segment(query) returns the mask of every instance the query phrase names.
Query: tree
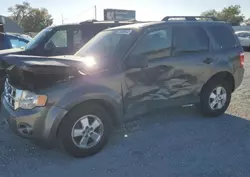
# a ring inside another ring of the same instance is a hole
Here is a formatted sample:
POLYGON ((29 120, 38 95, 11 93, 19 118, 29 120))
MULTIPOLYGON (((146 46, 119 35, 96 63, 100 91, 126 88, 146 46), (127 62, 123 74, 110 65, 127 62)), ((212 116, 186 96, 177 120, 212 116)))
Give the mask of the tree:
POLYGON ((53 21, 52 16, 49 14, 47 9, 43 8, 32 8, 28 2, 24 2, 21 4, 17 4, 13 7, 8 8, 8 10, 11 14, 9 17, 18 24, 25 29, 24 30, 24 31, 29 32, 38 32, 47 27, 51 25, 52 25, 53 21))
POLYGON ((217 11, 213 9, 214 10, 209 10, 201 13, 201 16, 210 17, 217 17, 218 16, 218 12, 217 11))
POLYGON ((223 9, 221 10, 223 11, 210 10, 204 12, 200 15, 207 16, 213 16, 218 18, 219 20, 226 21, 232 24, 232 25, 236 25, 236 26, 243 22, 245 17, 241 14, 241 9, 240 5, 232 5, 223 9))

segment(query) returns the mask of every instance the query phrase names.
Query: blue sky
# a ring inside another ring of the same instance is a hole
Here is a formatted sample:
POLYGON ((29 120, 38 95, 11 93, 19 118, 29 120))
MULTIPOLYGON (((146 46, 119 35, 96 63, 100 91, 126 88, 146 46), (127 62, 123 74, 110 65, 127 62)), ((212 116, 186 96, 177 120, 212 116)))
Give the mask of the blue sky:
MULTIPOLYGON (((164 16, 177 15, 200 15, 200 13, 207 10, 212 9, 220 10, 227 6, 237 4, 241 5, 242 12, 248 19, 250 16, 250 0, 208 0, 204 1, 200 0, 124 0, 126 1, 118 0, 54 0, 28 0, 33 7, 43 7, 47 8, 54 19, 54 24, 61 24, 62 14, 65 19, 65 23, 77 22, 86 20, 94 18, 94 11, 92 7, 95 5, 97 6, 97 19, 102 21, 103 17, 103 9, 108 8, 127 9, 132 10, 136 10, 136 20, 161 20, 164 16)), ((4 3, 1 3, 0 10, 0 15, 8 15, 8 7, 12 6, 17 3, 21 3, 21 0, 5 0, 4 3)))

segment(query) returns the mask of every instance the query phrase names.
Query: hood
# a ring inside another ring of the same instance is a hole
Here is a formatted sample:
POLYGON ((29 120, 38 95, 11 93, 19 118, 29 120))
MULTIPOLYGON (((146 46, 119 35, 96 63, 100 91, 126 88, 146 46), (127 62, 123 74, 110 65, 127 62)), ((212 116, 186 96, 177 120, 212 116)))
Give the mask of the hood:
POLYGON ((42 89, 63 81, 77 77, 81 75, 86 75, 85 73, 79 72, 84 66, 82 62, 79 57, 70 56, 66 57, 63 56, 59 57, 41 57, 37 56, 17 55, 9 55, 3 57, 3 61, 7 67, 6 71, 9 82, 15 86, 25 89, 31 90, 42 89))
POLYGON ((14 85, 19 86, 25 89, 29 89, 33 90, 45 88, 56 83, 70 79, 80 76, 86 75, 99 74, 103 71, 98 68, 99 67, 101 68, 99 64, 93 57, 66 56, 44 57, 38 56, 18 55, 8 55, 3 57, 3 62, 6 69, 7 76, 10 82, 14 85))
POLYGON ((0 50, 0 56, 3 55, 13 54, 18 53, 24 51, 24 49, 18 48, 14 48, 12 49, 0 50))
POLYGON ((3 63, 7 66, 14 66, 26 71, 28 71, 37 74, 62 74, 62 72, 73 71, 77 70, 78 71, 88 70, 88 69, 85 63, 86 59, 76 56, 65 56, 45 57, 38 56, 18 55, 8 55, 3 57, 3 63))

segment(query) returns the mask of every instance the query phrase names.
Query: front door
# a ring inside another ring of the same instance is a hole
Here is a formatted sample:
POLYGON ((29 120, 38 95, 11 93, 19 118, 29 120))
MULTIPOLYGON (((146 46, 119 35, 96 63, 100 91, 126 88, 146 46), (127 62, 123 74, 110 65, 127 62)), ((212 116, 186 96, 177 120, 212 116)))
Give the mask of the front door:
POLYGON ((161 76, 170 72, 173 68, 168 66, 164 64, 171 56, 171 51, 172 31, 170 26, 165 28, 153 30, 144 35, 138 42, 135 47, 132 51, 130 55, 132 56, 141 55, 147 58, 148 62, 148 67, 140 69, 135 68, 129 69, 125 72, 125 80, 123 84, 124 96, 124 100, 125 110, 128 115, 128 117, 132 117, 142 113, 150 111, 158 106, 158 100, 164 99, 167 97, 169 97, 168 92, 164 87, 164 78, 161 76), (154 105, 154 107, 151 106, 154 105))

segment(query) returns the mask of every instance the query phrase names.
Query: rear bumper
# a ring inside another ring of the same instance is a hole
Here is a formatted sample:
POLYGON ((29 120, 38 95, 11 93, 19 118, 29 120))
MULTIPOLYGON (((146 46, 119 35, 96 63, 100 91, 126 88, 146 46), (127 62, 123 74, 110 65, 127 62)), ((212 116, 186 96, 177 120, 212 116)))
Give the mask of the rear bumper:
POLYGON ((243 80, 244 76, 244 68, 240 68, 236 69, 236 71, 234 73, 235 87, 236 90, 241 84, 243 80))
POLYGON ((61 119, 67 112, 66 110, 59 108, 55 106, 47 107, 38 107, 31 110, 22 110, 24 109, 13 110, 8 104, 2 96, 1 105, 1 110, 0 117, 6 121, 13 132, 21 137, 34 141, 46 147, 51 147, 55 145, 56 134, 59 123, 61 119))

